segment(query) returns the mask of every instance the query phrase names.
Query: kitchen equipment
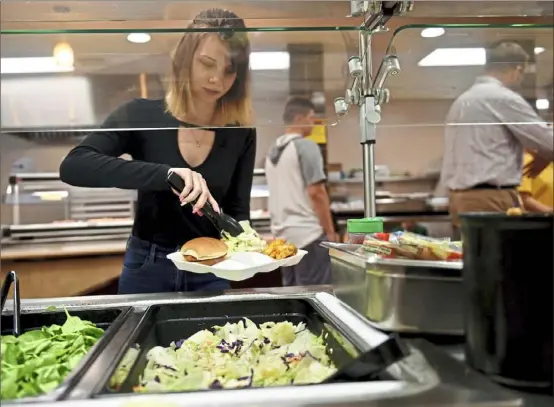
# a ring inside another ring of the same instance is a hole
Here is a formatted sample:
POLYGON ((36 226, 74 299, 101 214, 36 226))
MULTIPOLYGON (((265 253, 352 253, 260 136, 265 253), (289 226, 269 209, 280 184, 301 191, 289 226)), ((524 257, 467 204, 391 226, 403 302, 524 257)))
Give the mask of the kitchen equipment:
MULTIPOLYGON (((149 308, 136 330, 136 335, 130 339, 128 346, 139 350, 139 354, 126 379, 117 390, 109 388, 110 373, 105 377, 101 396, 133 392, 133 387, 139 384, 141 375, 147 363, 146 356, 149 350, 156 346, 169 346, 171 342, 186 338, 201 330, 236 322, 245 317, 256 323, 289 321, 295 324, 304 322, 309 330, 316 335, 323 334, 329 350, 329 356, 337 366, 344 366, 350 363, 360 354, 364 354, 369 349, 352 336, 344 322, 329 314, 323 312, 313 300, 302 298, 277 298, 244 302, 228 301, 222 302, 156 305, 149 308)), ((371 361, 377 364, 379 373, 383 373, 382 366, 386 367, 409 353, 396 339, 382 340, 375 348, 383 347, 377 350, 371 361)), ((116 361, 113 362, 111 374, 116 366, 116 361)))
POLYGON ((344 381, 365 381, 375 379, 378 374, 383 372, 393 364, 409 355, 409 350, 400 340, 397 336, 391 336, 384 342, 376 347, 365 352, 346 364, 338 368, 339 369, 322 383, 332 383, 344 381))
POLYGON ((552 389, 553 377, 553 268, 553 216, 545 214, 525 214, 521 216, 509 216, 499 213, 471 213, 461 215, 461 230, 463 238, 464 261, 463 276, 466 343, 465 350, 467 363, 500 383, 512 386, 552 389))
POLYGON ((13 320, 12 331, 14 336, 19 336, 21 332, 21 325, 20 321, 21 317, 20 304, 20 298, 19 281, 17 275, 15 271, 10 271, 7 275, 2 285, 1 292, 0 309, 0 313, 3 312, 6 301, 9 294, 10 288, 13 282, 14 288, 13 305, 13 320))
MULTIPOLYGON (((82 359, 57 388, 50 392, 37 397, 31 397, 11 401, 2 401, 2 405, 22 402, 39 401, 59 400, 77 384, 85 370, 88 368, 96 356, 102 352, 125 321, 131 311, 131 307, 119 307, 113 308, 96 309, 92 308, 80 310, 70 310, 71 316, 75 316, 95 323, 97 327, 105 329, 104 333, 98 341, 82 359)), ((65 311, 60 310, 40 312, 35 311, 21 314, 20 319, 21 334, 29 331, 40 330, 43 326, 62 325, 65 323, 67 317, 65 311)), ((17 311, 12 314, 3 314, 1 317, 1 335, 9 335, 14 330, 15 322, 11 317, 16 315, 17 311)))
MULTIPOLYGON (((220 232, 223 231, 228 233, 232 236, 235 237, 244 232, 242 227, 235 219, 228 215, 223 213, 217 213, 208 201, 202 208, 202 213, 209 219, 220 232)), ((170 172, 167 178, 167 182, 175 191, 183 191, 185 184, 182 178, 173 172, 170 172)))
POLYGON ((393 259, 382 259, 375 255, 360 251, 361 245, 339 244, 324 242, 322 246, 329 248, 333 277, 334 290, 337 297, 368 318, 372 325, 385 331, 394 332, 412 332, 453 335, 463 335, 461 279, 462 262, 428 261, 393 259))

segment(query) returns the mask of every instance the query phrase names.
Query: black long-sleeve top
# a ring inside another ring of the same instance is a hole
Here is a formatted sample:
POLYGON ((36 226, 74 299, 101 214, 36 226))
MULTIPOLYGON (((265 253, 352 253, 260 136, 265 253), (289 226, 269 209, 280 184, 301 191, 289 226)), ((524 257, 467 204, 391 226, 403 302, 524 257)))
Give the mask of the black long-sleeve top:
POLYGON ((163 100, 136 99, 120 107, 107 118, 101 129, 90 134, 78 146, 71 150, 60 166, 61 180, 71 185, 82 187, 96 187, 138 190, 137 208, 132 234, 137 237, 167 247, 175 247, 193 238, 203 236, 218 237, 218 232, 207 218, 194 215, 190 205, 181 208, 178 198, 170 189, 166 182, 167 175, 170 168, 190 168, 204 177, 212 195, 224 211, 238 220, 248 220, 250 215, 250 199, 255 159, 256 141, 255 129, 246 128, 216 128, 213 148, 204 162, 197 167, 191 168, 182 157, 179 150, 177 128, 185 125, 165 111, 165 104, 163 100), (130 161, 118 157, 128 153, 134 158, 130 161))

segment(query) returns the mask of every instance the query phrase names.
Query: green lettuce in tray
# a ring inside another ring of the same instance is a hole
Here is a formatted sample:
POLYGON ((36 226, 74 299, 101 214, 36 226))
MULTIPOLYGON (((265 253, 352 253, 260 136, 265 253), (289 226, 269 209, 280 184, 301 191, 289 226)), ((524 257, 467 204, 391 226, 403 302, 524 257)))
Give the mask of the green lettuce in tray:
POLYGON ((68 320, 62 325, 53 325, 37 330, 28 331, 18 337, 7 335, 1 336, 1 400, 10 400, 36 396, 52 391, 60 385, 64 379, 96 343, 103 334, 104 330, 95 326, 92 322, 84 321, 77 317, 70 315, 64 308, 68 320))

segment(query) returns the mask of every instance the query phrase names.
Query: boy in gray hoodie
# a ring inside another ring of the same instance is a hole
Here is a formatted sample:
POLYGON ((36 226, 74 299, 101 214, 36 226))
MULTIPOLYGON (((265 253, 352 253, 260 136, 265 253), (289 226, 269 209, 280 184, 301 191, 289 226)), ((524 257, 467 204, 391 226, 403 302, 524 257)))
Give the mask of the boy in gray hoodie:
POLYGON ((306 138, 312 132, 314 117, 314 106, 311 101, 303 98, 293 97, 287 102, 283 117, 286 127, 285 134, 279 137, 270 149, 265 163, 266 177, 269 189, 269 209, 271 217, 271 231, 276 238, 282 238, 309 252, 297 266, 282 269, 283 286, 332 284, 332 277, 328 250, 318 246, 324 240, 336 242, 338 238, 331 215, 329 197, 325 185, 326 179, 321 152, 317 144, 306 138))

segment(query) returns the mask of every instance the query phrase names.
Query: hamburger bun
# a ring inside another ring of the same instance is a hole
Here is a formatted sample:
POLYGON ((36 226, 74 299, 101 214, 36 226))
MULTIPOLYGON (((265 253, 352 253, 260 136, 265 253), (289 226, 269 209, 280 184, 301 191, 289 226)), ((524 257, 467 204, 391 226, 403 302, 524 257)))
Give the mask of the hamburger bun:
POLYGON ((222 241, 218 239, 206 237, 201 237, 190 240, 181 247, 181 252, 185 261, 190 262, 194 262, 210 266, 218 263, 224 260, 228 252, 228 246, 222 241))

